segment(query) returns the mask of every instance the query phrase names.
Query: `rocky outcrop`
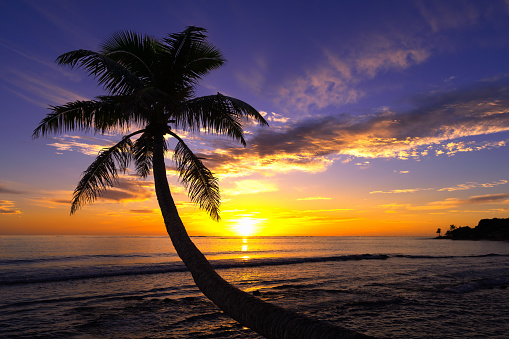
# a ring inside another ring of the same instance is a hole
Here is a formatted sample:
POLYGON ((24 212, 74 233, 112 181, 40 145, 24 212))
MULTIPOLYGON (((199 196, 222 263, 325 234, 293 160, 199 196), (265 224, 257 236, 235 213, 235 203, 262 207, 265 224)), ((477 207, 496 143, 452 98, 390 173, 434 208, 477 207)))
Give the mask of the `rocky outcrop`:
POLYGON ((509 218, 500 219, 496 218, 492 219, 482 219, 474 229, 468 226, 456 228, 447 231, 443 238, 447 238, 455 240, 509 240, 509 218))

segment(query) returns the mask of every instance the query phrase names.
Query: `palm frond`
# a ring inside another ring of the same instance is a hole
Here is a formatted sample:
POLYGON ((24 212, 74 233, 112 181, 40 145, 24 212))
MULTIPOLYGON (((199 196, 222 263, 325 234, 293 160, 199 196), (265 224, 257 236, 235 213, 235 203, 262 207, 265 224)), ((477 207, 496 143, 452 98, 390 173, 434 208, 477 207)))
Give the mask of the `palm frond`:
POLYGON ((179 141, 174 150, 174 159, 177 165, 177 169, 179 173, 180 180, 188 190, 189 198, 194 202, 198 204, 200 208, 205 209, 209 214, 211 218, 217 221, 220 220, 219 211, 220 201, 220 193, 217 179, 213 174, 190 149, 179 136, 172 132, 169 133, 179 141))
POLYGON ((132 72, 125 66, 115 61, 104 54, 88 50, 79 49, 60 55, 55 61, 60 65, 67 65, 72 68, 79 67, 87 70, 88 74, 97 79, 99 84, 103 86, 110 94, 129 94, 142 87, 143 83, 142 79, 132 72))
POLYGON ((221 53, 217 48, 206 41, 206 30, 198 27, 191 26, 182 32, 172 34, 162 40, 162 47, 164 51, 161 55, 162 60, 169 60, 164 62, 159 63, 160 69, 158 82, 161 86, 165 86, 165 90, 180 94, 178 95, 183 99, 189 99, 194 93, 194 87, 199 79, 213 70, 224 64, 225 60, 221 53))
POLYGON ((260 113, 250 105, 238 99, 226 96, 219 93, 216 95, 204 96, 190 100, 184 103, 181 111, 168 117, 175 120, 176 126, 184 130, 188 130, 195 131, 200 129, 204 129, 208 132, 225 135, 239 141, 245 146, 246 144, 244 137, 242 121, 249 118, 253 118, 262 125, 269 125, 260 113))
MULTIPOLYGON (((33 132, 33 139, 46 135, 79 130, 86 132, 92 130, 99 133, 120 129, 124 130, 128 128, 133 124, 142 125, 148 123, 149 118, 142 114, 144 108, 151 104, 151 99, 150 94, 146 95, 142 95, 138 93, 130 96, 99 96, 97 100, 69 102, 61 106, 50 106, 51 112, 44 118, 33 132)), ((147 91, 145 88, 137 92, 147 91)))
POLYGON ((121 31, 114 34, 101 44, 101 53, 127 68, 131 72, 140 78, 145 79, 153 84, 155 79, 152 69, 153 65, 153 61, 157 59, 157 53, 163 50, 160 42, 154 38, 131 31, 121 31))
POLYGON ((97 101, 77 101, 73 102, 70 102, 61 106, 50 106, 51 113, 48 113, 33 132, 32 137, 35 139, 39 137, 54 133, 59 133, 77 130, 87 131, 94 128, 94 115, 101 103, 97 101))
POLYGON ((122 138, 120 142, 108 148, 104 148, 93 162, 82 175, 82 177, 74 191, 71 206, 71 214, 73 214, 83 205, 95 201, 97 197, 102 195, 107 188, 114 186, 118 179, 118 172, 125 172, 131 160, 132 156, 131 152, 132 144, 130 137, 143 131, 138 131, 122 138))
POLYGON ((170 35, 170 39, 163 39, 168 45, 178 47, 177 51, 174 55, 174 64, 180 64, 185 71, 190 79, 197 80, 211 71, 223 65, 226 61, 219 49, 206 41, 206 29, 189 25, 183 32, 170 35))
POLYGON ((232 97, 225 96, 219 93, 215 96, 219 99, 218 100, 222 99, 224 103, 228 108, 230 110, 236 114, 242 116, 247 119, 252 118, 262 126, 269 126, 268 122, 264 118, 259 112, 259 111, 254 108, 250 105, 243 101, 232 97))
MULTIPOLYGON (((137 173, 142 177, 147 177, 152 169, 153 163, 152 161, 153 157, 154 137, 152 133, 144 132, 133 144, 132 150, 137 173)), ((166 143, 164 143, 164 151, 167 151, 166 143)))

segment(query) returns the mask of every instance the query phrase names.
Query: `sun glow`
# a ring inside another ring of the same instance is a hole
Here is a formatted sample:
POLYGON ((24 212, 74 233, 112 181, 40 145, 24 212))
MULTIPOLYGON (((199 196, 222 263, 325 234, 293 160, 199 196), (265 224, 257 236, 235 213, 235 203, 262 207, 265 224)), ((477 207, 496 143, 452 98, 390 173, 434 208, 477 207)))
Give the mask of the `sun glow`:
POLYGON ((265 219, 254 218, 250 216, 243 216, 232 221, 232 230, 240 236, 246 237, 251 236, 258 232, 259 224, 263 222, 265 219))

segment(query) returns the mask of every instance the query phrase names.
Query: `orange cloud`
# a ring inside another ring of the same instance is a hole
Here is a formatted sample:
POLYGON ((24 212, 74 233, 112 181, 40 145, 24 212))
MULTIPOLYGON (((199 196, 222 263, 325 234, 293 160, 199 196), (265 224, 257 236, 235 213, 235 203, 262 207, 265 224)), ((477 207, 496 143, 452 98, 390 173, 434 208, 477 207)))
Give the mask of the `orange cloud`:
POLYGON ((387 194, 391 194, 408 193, 412 193, 416 192, 421 191, 433 190, 433 188, 412 188, 408 189, 398 189, 387 191, 372 191, 368 193, 373 194, 382 194, 380 193, 387 194))
POLYGON ((119 178, 118 183, 114 187, 107 190, 98 200, 107 200, 117 202, 126 202, 143 201, 149 199, 154 195, 153 188, 153 183, 150 181, 141 179, 134 177, 128 177, 124 176, 119 178))
POLYGON ((22 212, 14 206, 14 201, 6 200, 0 200, 0 214, 5 215, 14 215, 21 214, 22 212))
POLYGON ((400 189, 396 189, 388 191, 371 191, 370 194, 389 194, 408 193, 412 193, 420 191, 425 191, 434 190, 440 192, 445 191, 449 192, 454 191, 467 190, 477 188, 491 188, 500 185, 504 185, 508 183, 508 180, 500 180, 489 183, 483 183, 469 182, 451 187, 439 188, 440 189, 428 188, 416 188, 400 189))
POLYGON ((313 197, 299 198, 295 200, 302 201, 319 200, 330 200, 333 198, 326 197, 314 196, 316 197, 313 197))
POLYGON ((150 209, 133 209, 128 211, 131 213, 142 214, 149 214, 154 213, 157 211, 150 209))
POLYGON ((507 180, 500 180, 489 183, 481 183, 481 184, 474 182, 469 182, 455 186, 438 189, 437 191, 449 191, 466 190, 476 188, 489 188, 494 187, 500 185, 504 185, 508 183, 509 181, 507 180))
POLYGON ((106 147, 111 146, 115 143, 105 138, 100 138, 88 136, 80 136, 64 135, 52 138, 57 141, 56 142, 48 144, 48 146, 52 146, 56 148, 58 152, 57 153, 61 154, 61 151, 75 151, 91 156, 97 156, 100 151, 106 147))
MULTIPOLYGON (((103 203, 110 202, 120 202, 124 203, 146 201, 154 196, 153 187, 153 182, 149 180, 145 180, 132 176, 125 175, 120 177, 116 186, 108 189, 102 196, 98 197, 97 202, 103 203)), ((39 195, 30 199, 34 205, 49 208, 57 208, 66 206, 70 206, 73 193, 72 191, 44 191, 39 193, 39 195)))
POLYGON ((505 204, 509 203, 509 193, 501 193, 497 194, 490 194, 486 195, 472 196, 466 199, 451 198, 441 201, 432 202, 427 204, 423 206, 407 206, 408 209, 415 210, 425 210, 444 209, 448 209, 453 208, 464 205, 475 204, 505 204))
POLYGON ((278 190, 277 186, 273 183, 267 181, 259 180, 244 180, 240 181, 237 181, 234 183, 235 187, 231 188, 227 188, 222 190, 222 195, 226 195, 226 196, 230 195, 251 194, 255 194, 269 192, 273 192, 278 190))

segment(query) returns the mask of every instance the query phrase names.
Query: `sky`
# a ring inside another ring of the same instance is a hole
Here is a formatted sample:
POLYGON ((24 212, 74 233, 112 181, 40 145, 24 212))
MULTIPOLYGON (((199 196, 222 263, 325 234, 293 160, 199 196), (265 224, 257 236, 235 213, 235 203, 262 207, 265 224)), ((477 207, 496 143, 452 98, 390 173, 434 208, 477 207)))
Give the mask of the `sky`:
POLYGON ((481 218, 509 218, 509 0, 478 1, 366 1, 103 1, 41 1, 1 0, 0 5, 0 234, 165 235, 165 229, 156 202, 152 176, 140 180, 132 170, 121 176, 117 186, 70 217, 70 200, 81 175, 101 149, 118 142, 120 135, 72 133, 32 139, 32 132, 52 106, 76 100, 89 100, 106 92, 82 70, 57 66, 54 59, 66 52, 78 49, 98 50, 101 43, 116 31, 129 30, 160 38, 192 26, 206 27, 209 41, 221 50, 228 62, 201 80, 196 95, 220 93, 246 101, 262 113, 271 126, 262 128, 252 123, 245 124, 247 148, 225 137, 183 133, 186 141, 221 181, 221 222, 214 222, 191 202, 172 169, 172 154, 167 155, 168 179, 182 219, 191 235, 238 236, 328 235, 333 236, 434 236, 437 229, 447 230, 450 225, 475 227, 481 218))

